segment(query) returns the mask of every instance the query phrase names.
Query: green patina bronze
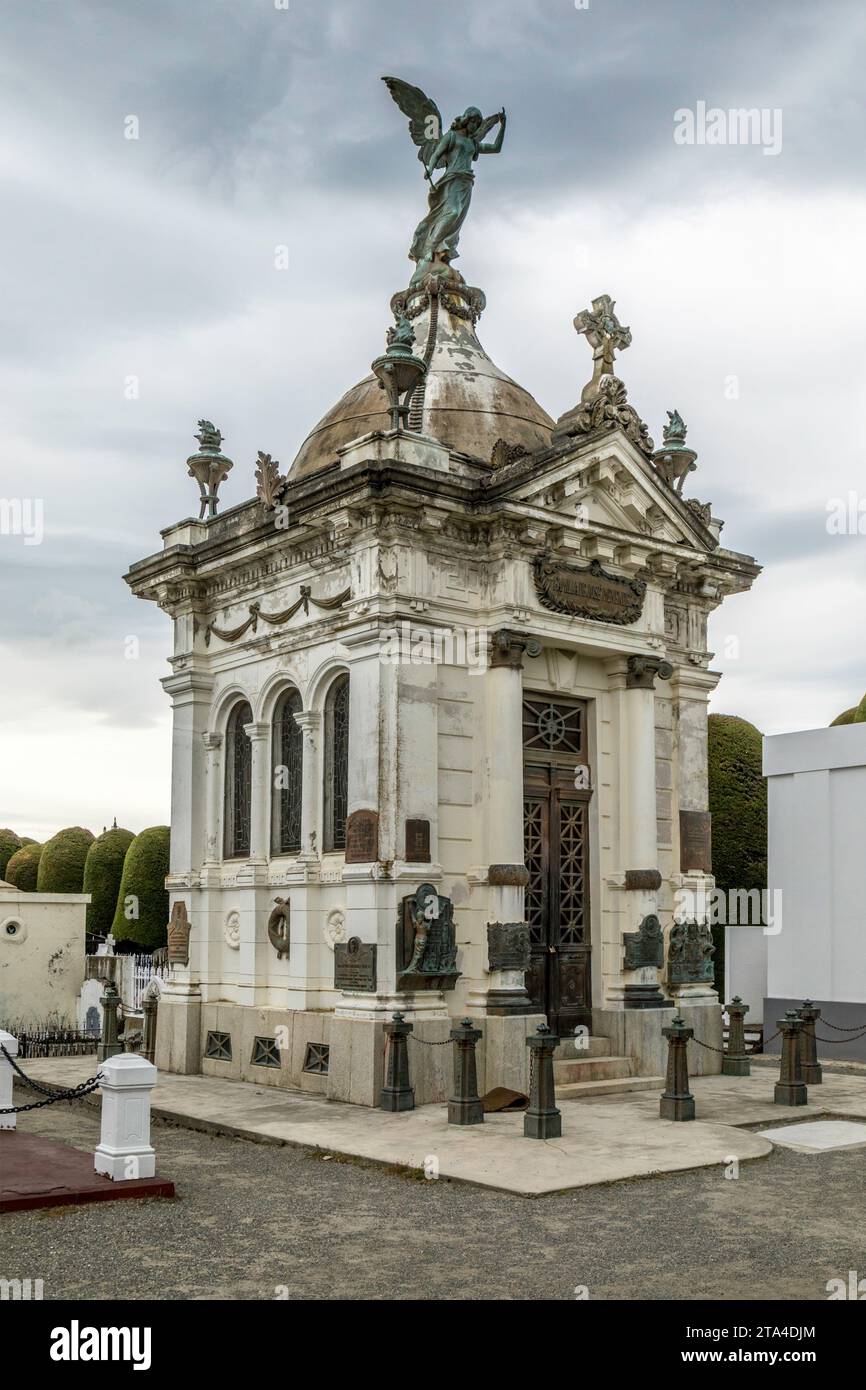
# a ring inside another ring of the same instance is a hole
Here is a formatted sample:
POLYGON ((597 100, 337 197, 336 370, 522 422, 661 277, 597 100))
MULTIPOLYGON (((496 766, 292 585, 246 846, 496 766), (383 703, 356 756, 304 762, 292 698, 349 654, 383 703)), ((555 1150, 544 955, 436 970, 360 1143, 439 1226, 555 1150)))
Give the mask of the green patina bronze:
POLYGON ((442 120, 438 107, 421 89, 394 77, 382 77, 395 102, 408 118, 411 137, 418 149, 425 177, 430 183, 427 214, 417 226, 409 252, 417 267, 411 285, 421 284, 429 275, 462 280, 450 263, 457 258, 459 234, 469 209, 475 177, 471 166, 480 154, 498 154, 502 147, 506 123, 505 109, 485 119, 478 108, 470 107, 454 121, 446 133, 442 134, 442 120), (493 143, 483 144, 484 137, 498 124, 500 129, 493 143), (432 180, 434 172, 442 167, 445 171, 436 183, 432 180))

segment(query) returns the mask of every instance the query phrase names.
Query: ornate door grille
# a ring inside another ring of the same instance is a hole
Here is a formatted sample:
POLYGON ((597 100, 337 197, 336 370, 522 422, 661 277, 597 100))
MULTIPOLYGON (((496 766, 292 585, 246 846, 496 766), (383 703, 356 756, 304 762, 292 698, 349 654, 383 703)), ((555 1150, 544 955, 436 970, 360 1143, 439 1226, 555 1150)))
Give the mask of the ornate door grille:
POLYGON ((530 696, 524 700, 524 855, 530 881, 526 891, 526 914, 530 930, 531 965, 526 984, 534 1005, 547 1014, 552 1027, 564 1032, 591 1021, 589 905, 588 884, 588 812, 590 795, 588 779, 577 770, 586 770, 586 705, 530 696))

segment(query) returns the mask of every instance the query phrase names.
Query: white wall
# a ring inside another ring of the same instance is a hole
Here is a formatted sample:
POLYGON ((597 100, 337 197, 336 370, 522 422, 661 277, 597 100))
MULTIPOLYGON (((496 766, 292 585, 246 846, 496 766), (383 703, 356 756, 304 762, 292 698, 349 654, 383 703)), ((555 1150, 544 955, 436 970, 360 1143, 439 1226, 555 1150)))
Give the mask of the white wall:
POLYGON ((747 1019, 748 1024, 762 1022, 764 1001, 767 994, 767 938, 761 925, 739 924, 725 927, 725 974, 724 1001, 728 1002, 738 995, 750 1007, 747 1019))
POLYGON ((22 893, 12 887, 0 888, 0 1020, 34 1027, 53 1019, 75 1025, 79 992, 84 978, 86 907, 90 900, 90 894, 22 893))
POLYGON ((763 771, 768 779, 768 890, 781 890, 781 932, 767 936, 767 996, 779 999, 811 997, 817 1001, 866 1001, 866 912, 864 908, 866 820, 866 723, 765 737, 763 771))

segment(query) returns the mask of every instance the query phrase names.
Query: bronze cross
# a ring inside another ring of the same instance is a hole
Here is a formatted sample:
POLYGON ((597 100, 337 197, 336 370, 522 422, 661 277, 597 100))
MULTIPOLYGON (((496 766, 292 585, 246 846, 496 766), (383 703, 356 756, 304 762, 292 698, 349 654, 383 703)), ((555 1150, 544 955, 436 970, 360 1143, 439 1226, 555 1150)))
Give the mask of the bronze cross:
POLYGON ((592 301, 592 309, 579 312, 573 322, 577 332, 585 336, 593 351, 593 377, 582 391, 582 400, 586 400, 597 393, 601 376, 613 374, 615 353, 628 347, 632 341, 630 329, 620 324, 615 314, 615 302, 605 293, 592 301))

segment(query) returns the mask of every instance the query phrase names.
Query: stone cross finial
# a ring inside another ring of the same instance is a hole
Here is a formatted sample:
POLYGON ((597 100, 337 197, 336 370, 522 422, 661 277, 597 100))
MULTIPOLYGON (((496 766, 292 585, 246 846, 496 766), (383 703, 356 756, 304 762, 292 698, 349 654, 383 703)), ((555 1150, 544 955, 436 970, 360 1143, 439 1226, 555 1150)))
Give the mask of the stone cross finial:
POLYGON ((585 336, 593 351, 593 376, 583 389, 581 400, 587 400, 597 393, 602 376, 613 374, 615 353, 623 350, 631 344, 632 338, 630 329, 620 324, 615 314, 615 303, 608 294, 604 294, 592 300, 592 310, 579 311, 574 320, 574 326, 577 332, 585 336))

